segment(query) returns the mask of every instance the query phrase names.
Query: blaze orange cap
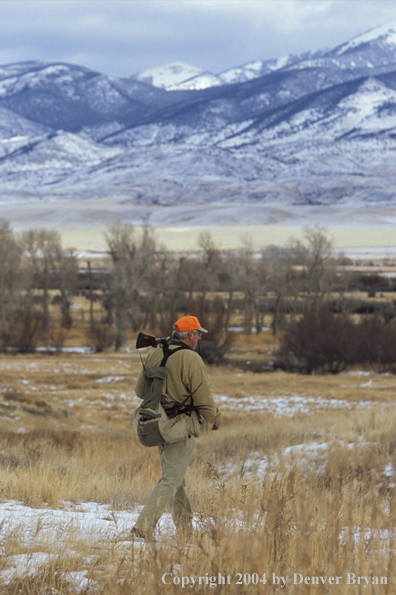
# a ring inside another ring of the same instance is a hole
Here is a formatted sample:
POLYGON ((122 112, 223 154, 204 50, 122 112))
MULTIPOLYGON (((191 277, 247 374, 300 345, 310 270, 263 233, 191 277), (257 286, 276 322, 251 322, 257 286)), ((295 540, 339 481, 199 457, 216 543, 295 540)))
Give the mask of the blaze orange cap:
POLYGON ((174 323, 173 328, 174 331, 183 332, 197 330, 201 332, 207 333, 208 331, 206 329, 202 328, 200 323, 197 317, 193 316, 184 316, 174 323))

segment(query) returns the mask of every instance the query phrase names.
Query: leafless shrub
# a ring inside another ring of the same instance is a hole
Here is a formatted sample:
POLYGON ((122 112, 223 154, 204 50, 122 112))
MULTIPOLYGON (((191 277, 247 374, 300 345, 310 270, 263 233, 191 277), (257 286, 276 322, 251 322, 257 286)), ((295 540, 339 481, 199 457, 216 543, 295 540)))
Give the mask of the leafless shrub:
POLYGON ((31 353, 35 351, 41 336, 43 321, 43 315, 35 310, 30 299, 26 299, 19 309, 14 312, 13 321, 9 330, 2 333, 2 342, 5 349, 10 348, 21 353, 31 353))
POLYGON ((383 291, 390 291, 392 284, 391 280, 376 273, 371 274, 362 274, 356 275, 351 278, 351 284, 353 288, 363 291, 367 291, 368 297, 375 297, 376 292, 383 291))
POLYGON ((284 335, 281 341, 280 354, 287 361, 291 354, 303 364, 305 373, 311 373, 315 371, 337 373, 346 368, 349 359, 351 335, 354 325, 349 321, 336 316, 326 309, 322 309, 318 312, 306 311, 303 316, 291 325, 284 335))
POLYGON ((92 348, 96 353, 102 352, 108 349, 114 344, 115 336, 115 332, 109 325, 105 324, 94 324, 92 330, 90 327, 86 333, 86 338, 88 346, 92 348))
POLYGON ((67 335, 67 331, 66 329, 61 327, 52 331, 50 334, 50 343, 51 347, 55 349, 56 352, 62 352, 65 342, 67 335))
POLYGON ((380 371, 395 371, 396 367, 396 329, 391 325, 382 319, 377 317, 365 319, 355 326, 356 339, 355 343, 356 347, 355 358, 356 363, 366 363, 380 371))
POLYGON ((396 329, 388 323, 379 318, 363 318, 358 324, 354 324, 350 318, 335 315, 326 308, 322 308, 319 312, 305 312, 301 318, 289 326, 281 341, 280 353, 285 363, 290 362, 290 356, 294 357, 302 365, 305 372, 337 373, 353 365, 368 365, 380 371, 396 371, 396 329))

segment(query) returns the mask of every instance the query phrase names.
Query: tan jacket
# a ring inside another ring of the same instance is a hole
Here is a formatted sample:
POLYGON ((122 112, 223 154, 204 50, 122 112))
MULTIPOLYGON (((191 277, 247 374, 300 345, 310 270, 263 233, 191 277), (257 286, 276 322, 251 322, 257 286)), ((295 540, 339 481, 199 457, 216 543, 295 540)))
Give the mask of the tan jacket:
MULTIPOLYGON (((177 401, 182 403, 188 397, 192 396, 193 404, 197 406, 202 417, 210 423, 217 421, 220 417, 220 413, 214 401, 205 367, 201 357, 190 347, 183 341, 173 339, 169 349, 174 349, 181 345, 185 345, 189 348, 181 350, 169 358, 166 364, 166 368, 167 376, 166 380, 167 386, 167 394, 177 401)), ((148 355, 144 365, 146 369, 152 366, 159 366, 164 355, 162 345, 148 355)), ((134 390, 139 398, 143 399, 144 395, 146 379, 144 369, 142 369, 137 380, 134 390)), ((186 404, 191 404, 191 400, 187 399, 186 404)))

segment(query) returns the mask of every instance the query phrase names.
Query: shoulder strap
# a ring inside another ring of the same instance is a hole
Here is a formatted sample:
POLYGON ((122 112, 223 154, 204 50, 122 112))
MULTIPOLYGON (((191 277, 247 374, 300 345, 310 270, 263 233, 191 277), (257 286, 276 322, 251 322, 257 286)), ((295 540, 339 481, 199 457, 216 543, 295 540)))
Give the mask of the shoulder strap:
POLYGON ((169 357, 174 354, 181 350, 190 348, 186 345, 182 345, 172 350, 170 349, 168 345, 165 344, 163 349, 164 353, 163 359, 162 360, 160 364, 161 367, 165 367, 166 364, 169 357))

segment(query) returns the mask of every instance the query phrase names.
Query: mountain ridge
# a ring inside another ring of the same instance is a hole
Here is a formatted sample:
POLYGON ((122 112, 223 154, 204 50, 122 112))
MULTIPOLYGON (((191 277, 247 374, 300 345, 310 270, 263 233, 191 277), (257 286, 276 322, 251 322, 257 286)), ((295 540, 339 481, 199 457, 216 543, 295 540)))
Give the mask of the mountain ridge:
MULTIPOLYGON (((394 159, 396 148, 396 26, 390 25, 361 35, 335 48, 251 63, 226 71, 225 81, 203 88, 182 87, 186 81, 208 76, 203 70, 190 70, 191 78, 172 82, 168 90, 137 79, 111 77, 78 65, 32 61, 0 66, 0 176, 3 204, 99 199, 117 201, 134 219, 133 210, 147 208, 153 221, 169 221, 170 207, 176 215, 175 225, 207 219, 209 225, 214 208, 240 213, 243 220, 250 220, 249 210, 260 204, 260 216, 266 221, 265 209, 286 221, 293 217, 293 209, 329 207, 343 209, 396 206, 394 159), (206 205, 204 212, 192 205, 206 205)), ((181 80, 188 69, 181 64, 177 75, 181 80)), ((162 81, 168 76, 164 70, 162 81)))

